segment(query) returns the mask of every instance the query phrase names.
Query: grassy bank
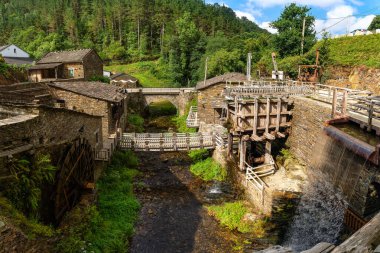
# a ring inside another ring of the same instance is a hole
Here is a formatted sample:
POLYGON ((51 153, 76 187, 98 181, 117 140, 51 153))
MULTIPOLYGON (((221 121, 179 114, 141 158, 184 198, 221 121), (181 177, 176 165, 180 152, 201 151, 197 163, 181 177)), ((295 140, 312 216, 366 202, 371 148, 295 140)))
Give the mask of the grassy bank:
POLYGON ((99 181, 97 185, 98 195, 98 202, 96 206, 91 206, 84 209, 75 209, 70 216, 70 225, 65 232, 64 238, 59 243, 57 247, 57 252, 128 252, 128 238, 132 236, 134 224, 137 218, 140 206, 136 198, 133 193, 133 178, 139 173, 136 169, 138 162, 136 156, 131 152, 116 152, 113 156, 112 161, 99 181))
POLYGON ((252 210, 245 203, 241 201, 235 201, 237 202, 226 203, 219 205, 212 205, 207 207, 209 214, 214 217, 219 221, 221 225, 231 230, 236 230, 242 233, 251 233, 254 237, 258 238, 262 238, 266 236, 268 230, 272 228, 268 218, 264 217, 260 217, 256 215, 252 214, 252 210))
POLYGON ((143 87, 151 88, 174 87, 175 85, 171 80, 170 76, 167 75, 166 66, 161 65, 158 61, 144 61, 130 64, 122 65, 118 65, 104 66, 105 70, 116 72, 126 73, 131 75, 137 78, 143 87))
POLYGON ((183 116, 178 115, 175 117, 173 119, 177 126, 178 132, 185 133, 195 133, 197 130, 194 128, 188 128, 186 122, 189 111, 191 106, 197 106, 197 101, 196 99, 192 99, 189 104, 187 104, 184 114, 183 116))
POLYGON ((214 162, 213 158, 209 157, 209 151, 207 150, 193 150, 195 151, 190 151, 188 155, 192 159, 193 163, 190 167, 190 171, 195 175, 205 181, 210 181, 214 180, 219 181, 223 181, 225 180, 227 176, 227 172, 226 168, 225 168, 215 161, 214 162))

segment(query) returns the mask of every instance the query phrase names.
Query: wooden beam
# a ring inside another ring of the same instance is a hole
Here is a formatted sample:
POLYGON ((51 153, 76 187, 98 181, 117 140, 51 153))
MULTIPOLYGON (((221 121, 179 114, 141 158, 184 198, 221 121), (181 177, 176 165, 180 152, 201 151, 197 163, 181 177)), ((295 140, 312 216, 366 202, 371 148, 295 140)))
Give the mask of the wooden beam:
POLYGON ((256 135, 257 134, 257 130, 258 116, 258 102, 257 98, 255 98, 254 103, 254 116, 253 131, 253 135, 256 135))
POLYGON ((263 138, 256 135, 252 135, 251 138, 251 140, 258 142, 263 141, 263 138))
POLYGON ((268 96, 266 106, 266 114, 265 129, 265 133, 268 133, 269 132, 270 116, 270 100, 268 96))
POLYGON ((282 109, 282 103, 281 99, 278 99, 277 106, 277 111, 276 126, 276 131, 278 132, 280 128, 281 113, 282 109))
POLYGON ((264 133, 265 138, 269 140, 275 140, 275 136, 269 133, 264 133))

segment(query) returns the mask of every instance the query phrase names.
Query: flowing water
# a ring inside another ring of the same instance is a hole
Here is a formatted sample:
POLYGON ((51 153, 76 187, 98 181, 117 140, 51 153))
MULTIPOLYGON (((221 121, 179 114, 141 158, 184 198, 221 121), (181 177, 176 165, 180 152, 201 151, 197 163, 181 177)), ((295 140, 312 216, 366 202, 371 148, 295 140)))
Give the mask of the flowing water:
POLYGON ((343 226, 344 213, 347 206, 347 202, 353 197, 355 187, 361 172, 366 166, 366 161, 356 155, 337 142, 322 134, 315 148, 314 156, 308 172, 309 181, 305 189, 292 224, 285 239, 284 245, 290 247, 297 252, 308 249, 321 242, 337 243, 339 235, 343 226))

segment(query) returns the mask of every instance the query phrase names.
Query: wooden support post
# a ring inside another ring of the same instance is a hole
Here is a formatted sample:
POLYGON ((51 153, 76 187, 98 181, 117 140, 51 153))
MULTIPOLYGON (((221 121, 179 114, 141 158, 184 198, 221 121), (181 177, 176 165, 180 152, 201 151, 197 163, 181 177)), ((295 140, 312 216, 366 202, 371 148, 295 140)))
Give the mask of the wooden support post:
POLYGON ((227 151, 228 157, 231 157, 232 156, 233 148, 233 136, 230 132, 228 135, 228 142, 227 151))
POLYGON ((337 104, 337 89, 334 89, 333 92, 332 107, 332 112, 331 116, 334 120, 336 114, 337 104))
POLYGON ((258 115, 258 100, 259 99, 255 98, 254 105, 254 116, 253 131, 253 135, 257 135, 257 131, 258 115))
POLYGON ((346 90, 344 90, 343 95, 342 103, 342 107, 341 112, 343 117, 347 116, 347 111, 348 95, 348 91, 346 90))
POLYGON ((368 113, 368 123, 367 130, 369 133, 372 129, 372 125, 373 115, 374 105, 373 101, 371 101, 369 106, 368 113))
POLYGON ((271 141, 267 140, 269 141, 266 141, 265 150, 265 154, 267 154, 271 155, 272 147, 271 141))
POLYGON ((238 113, 238 107, 237 96, 235 96, 235 102, 234 100, 235 104, 235 116, 234 114, 235 120, 235 124, 234 128, 236 129, 238 126, 238 115, 237 117, 238 113))
POLYGON ((240 138, 239 157, 240 161, 239 165, 239 169, 242 171, 245 170, 246 154, 247 143, 244 139, 244 137, 242 137, 240 138))
POLYGON ((276 132, 279 132, 280 128, 281 114, 282 106, 282 102, 280 97, 277 104, 277 112, 276 127, 276 132))
POLYGON ((269 133, 270 117, 270 100, 268 96, 267 100, 266 109, 266 114, 265 129, 265 133, 269 133))

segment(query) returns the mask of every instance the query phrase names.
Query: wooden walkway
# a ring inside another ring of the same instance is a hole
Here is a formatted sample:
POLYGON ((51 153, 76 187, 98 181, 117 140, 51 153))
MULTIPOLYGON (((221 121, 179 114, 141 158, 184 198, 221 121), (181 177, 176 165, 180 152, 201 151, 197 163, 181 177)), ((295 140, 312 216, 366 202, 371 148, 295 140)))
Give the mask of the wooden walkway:
POLYGON ((145 95, 178 95, 182 92, 187 93, 196 92, 195 88, 131 88, 127 89, 124 89, 125 93, 130 94, 137 93, 141 93, 145 95))
POLYGON ((118 147, 125 150, 128 149, 136 151, 182 151, 198 149, 213 149, 217 146, 225 145, 225 141, 220 134, 204 133, 124 133, 119 141, 118 147))

